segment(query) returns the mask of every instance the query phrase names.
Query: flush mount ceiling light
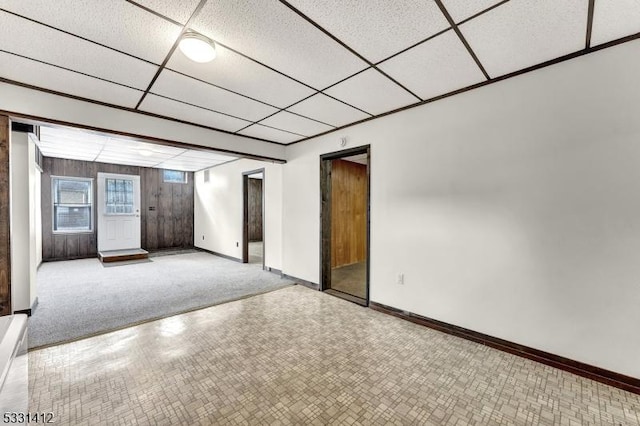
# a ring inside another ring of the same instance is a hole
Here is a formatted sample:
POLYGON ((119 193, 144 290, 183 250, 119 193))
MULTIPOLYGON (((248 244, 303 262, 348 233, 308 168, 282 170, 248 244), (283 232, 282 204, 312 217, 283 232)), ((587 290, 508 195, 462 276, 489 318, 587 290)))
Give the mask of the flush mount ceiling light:
POLYGON ((216 56, 215 46, 213 42, 200 34, 192 33, 185 33, 182 38, 179 44, 180 50, 190 59, 195 62, 204 63, 212 61, 216 56))
POLYGON ((145 149, 141 149, 137 152, 142 156, 148 157, 153 155, 153 152, 149 150, 145 149))

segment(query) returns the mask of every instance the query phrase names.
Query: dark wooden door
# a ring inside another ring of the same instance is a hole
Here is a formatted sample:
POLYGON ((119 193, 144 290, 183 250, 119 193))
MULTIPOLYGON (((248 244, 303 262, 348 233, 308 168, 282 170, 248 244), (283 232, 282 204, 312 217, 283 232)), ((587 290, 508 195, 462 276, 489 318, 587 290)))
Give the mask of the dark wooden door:
POLYGON ((251 242, 263 240, 263 184, 262 179, 258 179, 248 178, 248 240, 251 242))

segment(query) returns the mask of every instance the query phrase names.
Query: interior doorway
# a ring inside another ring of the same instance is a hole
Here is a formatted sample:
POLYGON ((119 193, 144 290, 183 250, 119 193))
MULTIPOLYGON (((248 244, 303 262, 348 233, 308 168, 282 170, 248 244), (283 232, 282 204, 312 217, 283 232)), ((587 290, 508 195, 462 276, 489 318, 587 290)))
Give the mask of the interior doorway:
POLYGON ((243 255, 242 259, 243 263, 261 264, 264 270, 265 240, 265 190, 265 177, 264 168, 243 173, 243 255))
POLYGON ((370 179, 370 146, 359 147, 320 156, 321 183, 321 290, 331 294, 365 306, 369 304, 369 264, 370 179))

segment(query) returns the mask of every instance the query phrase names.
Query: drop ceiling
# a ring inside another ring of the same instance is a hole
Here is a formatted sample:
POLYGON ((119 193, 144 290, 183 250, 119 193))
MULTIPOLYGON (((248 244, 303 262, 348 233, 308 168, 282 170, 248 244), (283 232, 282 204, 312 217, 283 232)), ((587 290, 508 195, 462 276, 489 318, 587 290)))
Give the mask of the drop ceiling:
POLYGON ((636 0, 421 0, 330 0, 319 2, 312 0, 81 0, 0 0, 0 75, 5 81, 28 85, 253 138, 285 145, 402 108, 429 101, 563 56, 578 53, 640 32, 640 3, 636 0), (217 59, 202 65, 189 60, 176 47, 182 33, 189 29, 216 41, 217 59))
POLYGON ((42 126, 40 130, 40 140, 38 145, 44 157, 50 157, 106 163, 127 165, 185 171, 197 171, 237 159, 235 157, 211 151, 188 149, 172 146, 168 146, 88 132, 71 128, 42 126))

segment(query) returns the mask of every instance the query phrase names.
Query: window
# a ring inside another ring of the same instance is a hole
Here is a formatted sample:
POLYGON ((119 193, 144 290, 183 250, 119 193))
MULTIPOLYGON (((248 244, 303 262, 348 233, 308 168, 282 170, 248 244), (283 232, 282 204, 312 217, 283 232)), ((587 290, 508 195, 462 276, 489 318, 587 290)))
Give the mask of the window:
POLYGON ((134 209, 133 192, 133 180, 125 179, 117 179, 107 178, 105 184, 106 198, 106 206, 105 213, 110 215, 125 214, 132 214, 134 209))
POLYGON ((93 188, 93 183, 92 179, 60 177, 52 177, 53 207, 53 232, 91 232, 93 228, 92 217, 93 188))
POLYGON ((169 170, 163 170, 163 181, 170 183, 187 183, 187 173, 183 171, 169 170))

